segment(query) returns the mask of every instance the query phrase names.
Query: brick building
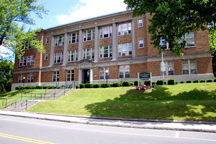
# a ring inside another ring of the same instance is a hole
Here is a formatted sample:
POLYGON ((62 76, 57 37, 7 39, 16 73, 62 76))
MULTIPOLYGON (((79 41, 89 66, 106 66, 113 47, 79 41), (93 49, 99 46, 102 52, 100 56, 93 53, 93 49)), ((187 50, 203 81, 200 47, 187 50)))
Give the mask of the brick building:
MULTIPOLYGON (((15 58, 15 66, 13 74, 13 80, 12 89, 14 90, 16 86, 49 85, 60 85, 91 82, 92 83, 105 83, 107 78, 109 83, 116 82, 121 82, 127 80, 132 82, 137 79, 138 73, 145 72, 152 72, 152 81, 157 81, 158 79, 162 79, 160 65, 162 57, 157 48, 154 48, 151 44, 150 35, 147 27, 150 23, 148 20, 151 16, 147 14, 140 17, 132 17, 132 11, 125 11, 117 13, 80 21, 59 26, 43 30, 38 34, 37 38, 41 40, 46 50, 45 54, 38 52, 26 44, 25 47, 26 48, 24 56, 20 59, 15 58)), ((208 31, 197 31, 185 35, 187 46, 183 49, 184 56, 178 57, 171 55, 169 49, 163 52, 163 58, 166 65, 164 71, 164 79, 167 80, 173 78, 179 81, 183 80, 208 79, 213 79, 211 55, 208 36, 208 31)), ((167 47, 167 45, 163 39, 161 39, 161 45, 167 47)))

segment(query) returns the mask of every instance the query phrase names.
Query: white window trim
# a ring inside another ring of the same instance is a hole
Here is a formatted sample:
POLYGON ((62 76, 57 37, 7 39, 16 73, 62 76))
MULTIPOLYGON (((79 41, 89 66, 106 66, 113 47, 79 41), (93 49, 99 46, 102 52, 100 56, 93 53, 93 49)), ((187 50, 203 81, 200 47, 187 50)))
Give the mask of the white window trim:
POLYGON ((28 66, 33 66, 34 64, 34 55, 30 55, 32 56, 27 56, 21 57, 19 63, 19 67, 28 66), (29 65, 28 63, 28 57, 30 57, 29 65), (25 61, 25 66, 24 63, 24 58, 26 62, 25 61), (22 65, 21 66, 21 64, 22 64, 22 65))
POLYGON ((112 26, 108 26, 106 27, 101 27, 99 32, 100 38, 100 39, 112 37, 112 26), (105 33, 105 29, 108 28, 108 37, 104 37, 105 33))
POLYGON ((46 39, 45 44, 49 44, 49 37, 46 37, 46 39))
POLYGON ((142 28, 143 26, 143 20, 144 19, 140 18, 137 20, 138 28, 142 28), (142 26, 138 25, 141 23, 139 23, 140 19, 142 22, 142 26))
POLYGON ((27 83, 32 83, 33 81, 33 73, 29 73, 27 76, 27 83))
POLYGON ((59 80, 59 71, 53 71, 52 81, 54 82, 58 82, 59 80), (54 74, 55 76, 55 81, 54 78, 54 74))
POLYGON ((110 79, 109 78, 109 67, 100 67, 99 69, 99 79, 101 80, 110 79), (103 78, 103 79, 101 77, 101 71, 100 70, 103 69, 103 76, 102 74, 103 78), (108 70, 108 73, 106 75, 106 70, 108 70), (107 76, 107 77, 106 78, 106 76, 107 76))
POLYGON ((18 83, 24 83, 23 76, 24 78, 24 74, 19 74, 18 77, 18 83))
POLYGON ((138 42, 139 48, 144 48, 144 42, 144 38, 140 38, 139 40, 138 38, 138 42), (140 42, 139 44, 140 40, 142 40, 143 42, 143 47, 140 47, 140 42))
POLYGON ((126 77, 126 66, 129 66, 129 77, 127 78, 130 78, 130 65, 120 65, 119 68, 119 79, 126 79, 125 75, 126 77), (123 78, 120 78, 120 66, 123 66, 124 68, 123 74, 123 78))
POLYGON ((78 43, 79 41, 79 32, 75 32, 77 33, 70 33, 68 36, 68 44, 78 43), (75 42, 71 41, 73 40, 73 34, 75 34, 75 42))
POLYGON ((55 36, 55 46, 60 46, 64 45, 64 35, 59 35, 61 36, 55 36), (59 38, 61 37, 62 39, 60 44, 59 42, 59 38))
POLYGON ((104 48, 105 46, 100 47, 99 52, 99 57, 100 59, 107 58, 111 58, 113 56, 110 56, 112 50, 112 46, 111 45, 107 46, 108 48, 108 57, 104 57, 104 48), (102 49, 102 53, 101 52, 102 49), (102 58, 101 56, 102 55, 102 58))
POLYGON ((93 55, 94 50, 91 48, 87 48, 87 49, 82 49, 82 59, 87 59, 87 55, 88 49, 91 49, 90 50, 90 60, 93 60, 94 54, 93 55), (85 56, 84 58, 84 54, 85 52, 85 56))
POLYGON ((117 30, 118 33, 117 34, 119 36, 127 35, 131 34, 132 28, 131 22, 127 23, 122 23, 118 25, 117 30), (127 24, 127 34, 122 34, 122 26, 123 24, 127 24), (129 23, 130 25, 130 30, 129 27, 129 23), (119 31, 121 33, 120 35, 119 33, 119 31), (120 27, 120 31, 119 30, 120 27), (129 33, 129 31, 130 31, 130 32, 129 33))
POLYGON ((44 60, 48 60, 48 53, 45 53, 44 58, 44 60))
POLYGON ((89 41, 94 40, 95 38, 95 30, 93 29, 89 29, 91 30, 84 30, 83 33, 83 41, 89 41), (88 39, 88 31, 91 31, 91 39, 89 40, 88 39))
POLYGON ((54 55, 54 64, 64 63, 63 62, 63 53, 56 53, 54 55), (58 62, 58 58, 57 60, 59 54, 60 54, 60 62, 58 62))
POLYGON ((29 43, 30 42, 24 42, 23 45, 22 49, 23 48, 25 50, 27 50, 32 49, 32 48, 29 43))
MULTIPOLYGON (((165 64, 165 70, 166 74, 165 72, 164 76, 173 76, 174 75, 174 61, 171 61, 173 63, 172 68, 173 66, 173 75, 169 75, 169 66, 171 65, 168 64, 170 61, 166 61, 164 62, 165 64)), ((162 72, 161 75, 162 77, 162 72)))
POLYGON ((197 63, 196 59, 189 59, 187 60, 182 60, 182 74, 185 75, 195 75, 193 74, 191 74, 191 66, 190 62, 191 60, 195 60, 196 62, 195 67, 196 65, 196 73, 195 74, 197 74, 197 63), (184 74, 183 69, 184 71, 183 67, 184 63, 183 65, 183 61, 187 61, 188 63, 187 62, 188 67, 188 71, 189 73, 188 74, 184 74))
POLYGON ((123 44, 118 44, 118 57, 131 56, 132 55, 132 51, 133 47, 132 48, 132 43, 122 43, 123 44), (127 54, 125 55, 123 55, 123 45, 126 44, 127 44, 127 54), (121 46, 121 55, 119 55, 119 46, 121 46), (129 50, 130 44, 131 44, 131 54, 129 54, 129 50))
POLYGON ((74 60, 72 60, 71 55, 72 57, 72 52, 75 52, 75 61, 78 61, 78 51, 76 50, 72 51, 68 51, 68 59, 67 57, 69 63, 70 62, 74 62, 74 60))
POLYGON ((66 79, 66 81, 70 81, 74 81, 74 74, 74 70, 67 70, 66 79), (68 79, 68 74, 69 74, 69 80, 68 79), (73 80, 70 79, 72 79, 73 77, 73 80), (72 77, 72 75, 73 75, 73 76, 72 77), (68 72, 69 72, 69 73, 68 73, 68 72))

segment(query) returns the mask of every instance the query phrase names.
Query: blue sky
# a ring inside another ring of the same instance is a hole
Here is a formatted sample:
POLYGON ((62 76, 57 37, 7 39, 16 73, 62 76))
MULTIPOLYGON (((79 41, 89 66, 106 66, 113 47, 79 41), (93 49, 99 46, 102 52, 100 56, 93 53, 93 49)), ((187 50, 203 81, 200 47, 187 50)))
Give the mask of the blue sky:
MULTIPOLYGON (((42 6, 42 5, 49 11, 47 15, 43 14, 43 19, 41 19, 35 16, 35 14, 31 13, 31 17, 35 20, 35 25, 26 25, 28 31, 29 27, 33 29, 42 28, 46 29, 64 24, 82 20, 87 19, 94 17, 127 10, 126 9, 126 4, 123 3, 124 0, 37 0, 36 6, 37 5, 42 6)), ((10 57, 12 55, 11 51, 8 50, 2 46, 0 46, 0 50, 3 52, 8 53, 10 57)), ((8 55, 1 55, 4 57, 8 57, 8 55)))

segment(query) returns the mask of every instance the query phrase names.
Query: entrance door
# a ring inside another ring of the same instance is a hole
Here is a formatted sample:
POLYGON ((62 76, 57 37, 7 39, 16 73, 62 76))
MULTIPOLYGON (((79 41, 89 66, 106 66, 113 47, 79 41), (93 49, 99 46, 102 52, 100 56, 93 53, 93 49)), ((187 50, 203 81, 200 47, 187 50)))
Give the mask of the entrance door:
POLYGON ((90 70, 88 68, 87 70, 83 70, 84 75, 83 73, 84 78, 83 76, 84 80, 83 78, 84 81, 82 82, 86 83, 90 83, 89 79, 90 81, 90 70))

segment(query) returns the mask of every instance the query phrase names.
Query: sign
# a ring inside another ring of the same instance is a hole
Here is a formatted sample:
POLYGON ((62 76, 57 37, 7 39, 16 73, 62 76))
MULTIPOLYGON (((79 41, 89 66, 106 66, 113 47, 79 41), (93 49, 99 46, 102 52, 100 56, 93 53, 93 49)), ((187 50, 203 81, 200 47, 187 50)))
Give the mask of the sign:
POLYGON ((141 72, 143 73, 139 73, 139 78, 142 79, 150 79, 151 77, 151 73, 145 72, 141 72))

